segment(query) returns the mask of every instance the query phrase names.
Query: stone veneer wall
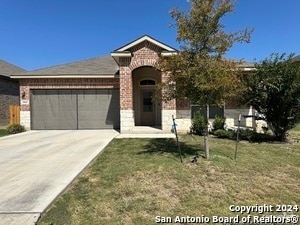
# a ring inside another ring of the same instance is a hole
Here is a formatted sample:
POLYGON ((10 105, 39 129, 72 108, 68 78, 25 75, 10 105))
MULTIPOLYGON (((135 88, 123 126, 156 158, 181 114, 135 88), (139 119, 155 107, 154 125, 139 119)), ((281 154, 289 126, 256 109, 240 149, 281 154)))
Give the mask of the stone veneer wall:
MULTIPOLYGON (((226 119, 226 127, 230 129, 234 129, 238 126, 238 122, 239 114, 244 115, 249 115, 247 116, 253 115, 252 109, 251 108, 248 108, 244 109, 225 109, 224 112, 226 119)), ((176 119, 177 129, 179 132, 183 132, 185 133, 190 131, 190 128, 192 124, 191 115, 191 111, 189 110, 176 110, 176 119)), ((252 117, 244 118, 242 115, 241 122, 241 127, 254 129, 258 132, 263 132, 263 131, 262 127, 267 127, 267 123, 266 122, 261 120, 255 121, 256 120, 252 117)), ((212 127, 213 120, 215 119, 210 119, 209 121, 212 127)))
POLYGON ((187 110, 176 110, 176 118, 177 130, 180 132, 184 133, 188 133, 190 130, 192 124, 191 119, 191 110, 189 109, 187 110))
MULTIPOLYGON (((252 108, 253 107, 245 108, 238 108, 235 106, 231 106, 227 108, 226 109, 226 105, 224 111, 224 115, 226 118, 226 124, 227 128, 230 128, 235 129, 238 125, 238 121, 240 113, 242 115, 241 120, 241 127, 243 127, 255 129, 259 132, 263 131, 262 130, 262 127, 268 125, 263 121, 255 121, 253 117, 244 118, 243 116, 247 115, 248 116, 253 116, 255 112, 252 108)), ((176 120, 177 128, 179 132, 189 132, 192 124, 191 117, 191 110, 188 101, 177 101, 176 120)), ((209 123, 212 125, 214 119, 209 119, 209 123)))
POLYGON ((35 89, 119 89, 119 78, 47 78, 31 79, 25 78, 27 79, 20 79, 20 93, 25 92, 25 97, 20 96, 20 103, 21 107, 20 118, 20 123, 30 130, 30 90, 35 89))
POLYGON ((191 117, 191 107, 188 100, 177 100, 176 103, 176 119, 177 129, 179 132, 186 133, 190 132, 190 128, 192 124, 191 117))
POLYGON ((227 127, 230 128, 235 128, 238 126, 238 122, 239 114, 241 114, 241 127, 246 128, 250 128, 255 130, 260 133, 264 132, 263 131, 262 127, 267 127, 267 123, 265 121, 259 120, 255 120, 255 118, 253 117, 244 118, 243 116, 245 115, 248 116, 255 116, 255 110, 250 106, 249 108, 233 109, 225 109, 226 123, 227 127))
POLYGON ((31 126, 31 116, 30 111, 21 111, 20 114, 20 124, 24 126, 27 130, 30 130, 31 126))
POLYGON ((225 109, 224 112, 226 119, 226 124, 228 128, 237 127, 238 125, 238 121, 240 113, 241 115, 241 124, 239 124, 243 127, 253 128, 254 126, 254 119, 251 117, 245 118, 242 116, 251 116, 253 115, 253 111, 251 107, 250 108, 232 109, 225 109))

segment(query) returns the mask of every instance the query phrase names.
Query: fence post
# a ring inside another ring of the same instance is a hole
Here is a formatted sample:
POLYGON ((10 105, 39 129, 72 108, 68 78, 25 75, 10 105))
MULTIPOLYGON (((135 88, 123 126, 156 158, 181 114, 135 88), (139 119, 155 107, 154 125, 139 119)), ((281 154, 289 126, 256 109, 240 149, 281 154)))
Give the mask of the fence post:
POLYGON ((176 125, 174 115, 172 115, 173 123, 173 127, 176 137, 177 144, 180 157, 181 164, 182 163, 183 163, 182 155, 180 146, 178 138, 177 130, 176 126, 178 125, 176 125))
POLYGON ((10 114, 10 125, 15 124, 20 124, 20 106, 16 105, 11 105, 9 106, 10 114))
POLYGON ((234 157, 236 161, 237 158, 238 145, 239 139, 240 126, 241 118, 241 114, 239 114, 238 124, 237 135, 236 144, 235 153, 234 157))

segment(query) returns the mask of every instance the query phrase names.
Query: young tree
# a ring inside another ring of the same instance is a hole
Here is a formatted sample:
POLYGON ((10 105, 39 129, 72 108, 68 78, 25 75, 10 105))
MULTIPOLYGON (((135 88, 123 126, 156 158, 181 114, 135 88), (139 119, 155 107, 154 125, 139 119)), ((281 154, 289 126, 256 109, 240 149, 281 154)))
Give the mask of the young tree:
MULTIPOLYGON (((230 33, 226 33, 220 21, 227 13, 233 12, 235 3, 228 0, 190 0, 191 7, 188 12, 180 11, 177 7, 171 11, 171 16, 175 21, 175 25, 177 28, 177 41, 181 44, 181 48, 178 54, 161 61, 161 70, 169 72, 169 80, 163 84, 163 95, 166 99, 177 98, 185 98, 194 104, 202 106, 213 105, 223 105, 225 100, 234 96, 239 89, 240 81, 237 71, 235 62, 231 60, 226 60, 222 57, 232 46, 235 42, 249 42, 251 31, 247 29, 241 31, 230 33)), ((208 137, 208 128, 206 125, 206 135, 204 136, 205 144, 205 157, 209 158, 208 137)))
POLYGON ((259 113, 264 115, 265 119, 278 141, 285 141, 288 130, 291 129, 299 118, 300 114, 300 61, 296 61, 293 59, 293 55, 286 56, 286 54, 278 55, 280 54, 272 54, 269 59, 266 59, 261 62, 256 64, 256 71, 244 77, 244 82, 246 87, 243 101, 253 106, 259 113))

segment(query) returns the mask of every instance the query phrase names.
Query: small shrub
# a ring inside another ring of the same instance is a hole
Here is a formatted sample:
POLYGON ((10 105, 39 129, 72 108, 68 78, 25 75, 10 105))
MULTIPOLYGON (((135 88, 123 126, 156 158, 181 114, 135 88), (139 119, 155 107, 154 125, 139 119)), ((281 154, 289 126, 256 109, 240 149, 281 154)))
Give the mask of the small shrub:
POLYGON ((8 126, 6 130, 8 134, 15 134, 19 133, 24 132, 26 131, 25 127, 19 124, 15 124, 8 126))
POLYGON ((214 135, 218 137, 219 138, 233 139, 235 134, 233 131, 226 130, 222 129, 217 129, 219 130, 214 131, 214 135))
POLYGON ((5 129, 0 129, 0 137, 7 135, 8 135, 7 130, 5 129))
POLYGON ((276 141, 276 137, 272 135, 261 133, 259 133, 253 132, 252 136, 251 136, 249 141, 252 142, 272 142, 276 141))
POLYGON ((272 135, 263 133, 258 133, 252 130, 247 129, 245 130, 240 130, 239 139, 241 140, 245 140, 251 142, 259 142, 257 143, 264 142, 272 142, 276 140, 276 137, 272 135))
POLYGON ((195 111, 194 117, 192 121, 191 133, 193 133, 199 135, 203 135, 205 131, 206 123, 205 119, 204 118, 198 110, 196 113, 195 111))
MULTIPOLYGON (((247 129, 245 130, 240 130, 239 133, 239 140, 244 140, 246 141, 259 143, 264 142, 272 142, 276 140, 275 136, 267 134, 262 133, 258 133, 252 130, 247 129)), ((237 136, 237 131, 231 130, 224 130, 220 129, 215 131, 214 130, 214 135, 219 138, 223 138, 227 139, 236 140, 237 136)))
POLYGON ((225 123, 226 119, 225 117, 217 116, 216 116, 214 121, 213 122, 213 131, 220 130, 224 130, 225 123))
MULTIPOLYGON (((239 140, 245 140, 249 141, 251 140, 253 135, 254 135, 255 131, 254 131, 247 129, 246 130, 240 129, 239 134, 239 140)), ((237 132, 236 130, 235 134, 237 132)))

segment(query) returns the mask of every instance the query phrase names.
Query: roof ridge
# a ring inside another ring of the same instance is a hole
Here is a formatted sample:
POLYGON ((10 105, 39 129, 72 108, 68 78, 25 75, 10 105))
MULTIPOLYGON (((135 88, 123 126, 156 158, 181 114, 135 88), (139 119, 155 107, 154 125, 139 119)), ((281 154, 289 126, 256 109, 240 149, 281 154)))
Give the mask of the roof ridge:
POLYGON ((18 70, 20 72, 26 72, 26 70, 18 66, 8 62, 2 59, 0 59, 0 63, 4 64, 4 68, 2 67, 0 67, 0 74, 3 75, 10 75, 11 73, 15 73, 11 70, 18 70), (10 69, 11 71, 11 72, 9 71, 10 69))
POLYGON ((109 55, 105 55, 107 56, 101 56, 89 58, 75 61, 64 63, 56 65, 48 66, 37 69, 35 69, 27 72, 36 72, 42 70, 49 69, 62 66, 66 66, 71 65, 77 63, 84 62, 96 59, 104 58, 108 57, 112 57, 109 55))
POLYGON ((45 75, 50 76, 55 76, 60 77, 58 76, 79 75, 87 76, 98 75, 107 75, 114 76, 118 73, 119 69, 118 65, 114 60, 112 56, 108 55, 104 56, 96 57, 80 60, 63 64, 52 66, 47 67, 35 70, 22 73, 14 74, 15 77, 20 76, 24 77, 29 76, 41 76, 45 75))
POLYGON ((122 46, 117 49, 116 49, 111 53, 122 51, 124 51, 124 48, 128 47, 128 48, 132 47, 130 46, 136 43, 136 42, 141 41, 144 39, 149 39, 154 42, 156 42, 157 45, 159 45, 159 47, 164 48, 169 51, 178 51, 178 50, 158 40, 149 35, 146 34, 122 46))

